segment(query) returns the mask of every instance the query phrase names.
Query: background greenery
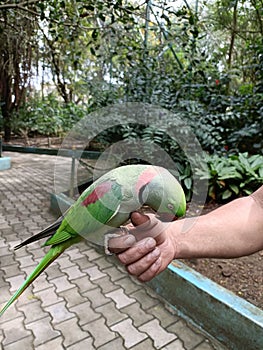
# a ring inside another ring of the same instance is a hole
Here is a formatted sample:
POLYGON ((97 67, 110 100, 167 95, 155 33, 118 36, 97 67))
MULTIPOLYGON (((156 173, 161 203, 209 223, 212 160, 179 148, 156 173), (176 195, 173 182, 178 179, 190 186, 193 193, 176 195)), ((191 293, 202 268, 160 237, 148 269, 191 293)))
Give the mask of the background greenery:
POLYGON ((126 128, 117 128, 101 135, 99 140, 101 144, 110 143, 117 139, 138 137, 158 144, 171 154, 177 162, 181 180, 189 199, 192 191, 191 171, 209 179, 209 199, 223 201, 242 195, 250 193, 263 182, 262 166, 263 124, 263 33, 262 0, 173 1, 168 3, 162 0, 140 2, 120 0, 104 1, 100 0, 80 1, 76 0, 8 1, 0 1, 0 128, 7 142, 14 135, 30 136, 43 135, 62 135, 84 116, 98 108, 114 103, 136 101, 159 105, 179 115, 192 129, 206 152, 209 175, 204 173, 204 168, 190 169, 178 146, 159 130, 153 130, 150 125, 142 129, 133 124, 126 128))

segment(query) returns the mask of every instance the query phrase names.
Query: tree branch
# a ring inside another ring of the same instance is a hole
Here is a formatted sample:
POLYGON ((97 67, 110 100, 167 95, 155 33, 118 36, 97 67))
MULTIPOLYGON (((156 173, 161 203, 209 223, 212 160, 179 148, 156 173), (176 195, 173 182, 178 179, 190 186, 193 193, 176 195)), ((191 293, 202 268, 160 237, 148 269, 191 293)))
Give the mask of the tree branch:
POLYGON ((7 4, 8 3, 0 5, 0 10, 11 9, 18 8, 22 9, 20 8, 27 9, 23 6, 25 6, 38 3, 40 1, 36 0, 27 0, 29 1, 25 1, 21 3, 15 3, 11 4, 13 3, 7 4))

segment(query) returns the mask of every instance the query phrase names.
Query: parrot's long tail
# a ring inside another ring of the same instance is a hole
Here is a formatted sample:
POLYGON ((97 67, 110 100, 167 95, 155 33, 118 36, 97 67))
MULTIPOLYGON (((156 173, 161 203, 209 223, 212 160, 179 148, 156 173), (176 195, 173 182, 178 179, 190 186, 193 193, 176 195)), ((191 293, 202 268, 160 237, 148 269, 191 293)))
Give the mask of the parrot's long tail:
POLYGON ((42 260, 37 266, 33 272, 29 275, 25 281, 21 286, 9 300, 6 304, 1 310, 0 313, 0 318, 4 313, 11 305, 25 290, 53 261, 60 255, 64 252, 63 251, 72 245, 79 242, 82 238, 79 236, 77 236, 64 242, 56 245, 52 246, 48 252, 42 260))
POLYGON ((65 217, 61 216, 53 223, 40 232, 29 238, 24 241, 18 245, 13 248, 16 250, 30 243, 32 243, 39 240, 43 238, 49 237, 53 235, 59 227, 64 218, 65 217))

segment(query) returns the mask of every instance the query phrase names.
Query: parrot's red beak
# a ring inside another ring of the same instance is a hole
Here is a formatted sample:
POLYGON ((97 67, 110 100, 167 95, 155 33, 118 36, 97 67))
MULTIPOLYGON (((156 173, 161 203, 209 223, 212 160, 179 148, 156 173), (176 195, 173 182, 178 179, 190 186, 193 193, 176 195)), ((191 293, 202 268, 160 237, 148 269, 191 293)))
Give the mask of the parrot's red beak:
POLYGON ((177 220, 177 217, 175 215, 168 213, 158 213, 160 220, 164 222, 171 222, 177 220))

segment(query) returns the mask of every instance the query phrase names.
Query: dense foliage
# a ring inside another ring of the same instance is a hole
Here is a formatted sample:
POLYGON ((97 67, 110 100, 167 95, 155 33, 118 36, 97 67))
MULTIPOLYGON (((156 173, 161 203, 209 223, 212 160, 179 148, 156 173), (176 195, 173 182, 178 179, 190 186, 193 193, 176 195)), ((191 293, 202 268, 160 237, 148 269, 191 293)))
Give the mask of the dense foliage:
MULTIPOLYGON (((210 155, 207 160, 209 169, 210 199, 225 200, 250 192, 262 179, 262 170, 255 170, 249 181, 243 159, 247 159, 247 167, 253 168, 254 156, 260 164, 263 145, 263 26, 261 0, 218 0, 208 3, 204 1, 172 3, 161 0, 142 2, 118 0, 92 0, 88 1, 50 0, 12 1, 0 0, 0 128, 7 142, 13 133, 25 136, 44 135, 63 135, 79 120, 93 111, 111 104, 131 101, 142 102, 160 106, 169 110, 190 126, 205 151, 210 155), (223 168, 230 170, 222 175, 223 168)), ((173 157, 177 164, 183 184, 189 198, 192 190, 192 171, 177 144, 168 138, 166 134, 147 125, 143 128, 135 124, 125 128, 116 127, 98 136, 100 144, 105 145, 118 139, 139 137, 144 140, 158 144, 173 157)), ((199 167, 200 176, 205 176, 199 167)))

